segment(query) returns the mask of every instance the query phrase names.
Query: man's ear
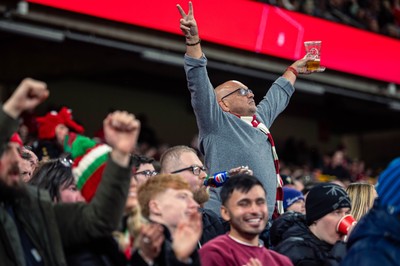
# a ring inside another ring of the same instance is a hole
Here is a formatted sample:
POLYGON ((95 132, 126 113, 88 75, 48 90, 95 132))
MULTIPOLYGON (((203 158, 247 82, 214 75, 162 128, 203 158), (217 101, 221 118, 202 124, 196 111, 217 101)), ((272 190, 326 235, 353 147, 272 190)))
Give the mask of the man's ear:
POLYGON ((231 219, 228 209, 224 206, 222 204, 220 212, 221 213, 221 217, 226 221, 229 222, 231 219))
POLYGON ((218 101, 218 103, 221 108, 224 112, 229 112, 230 110, 229 106, 226 105, 225 102, 221 101, 218 101))
POLYGON ((161 212, 158 202, 155 200, 150 200, 149 203, 149 211, 150 215, 161 216, 161 212))

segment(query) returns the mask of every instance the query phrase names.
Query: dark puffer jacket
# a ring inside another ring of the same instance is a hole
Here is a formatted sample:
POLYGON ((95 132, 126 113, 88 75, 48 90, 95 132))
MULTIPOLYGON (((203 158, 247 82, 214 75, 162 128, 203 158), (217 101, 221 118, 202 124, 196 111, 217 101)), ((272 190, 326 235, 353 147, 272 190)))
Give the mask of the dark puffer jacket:
POLYGON ((276 245, 272 249, 290 258, 294 265, 298 266, 331 265, 339 265, 346 252, 346 248, 344 242, 339 242, 334 245, 331 245, 318 239, 309 229, 306 224, 304 215, 292 212, 283 215, 274 221, 273 228, 271 234, 271 243, 276 245))
POLYGON ((119 251, 118 245, 111 235, 107 237, 100 238, 90 242, 91 243, 83 243, 75 246, 71 248, 66 249, 65 252, 66 259, 69 266, 117 266, 127 265, 126 259, 123 253, 119 251))
POLYGON ((341 265, 347 266, 348 265, 354 266, 359 265, 367 266, 371 265, 399 265, 400 257, 400 217, 390 214, 387 210, 380 207, 379 204, 379 200, 376 200, 375 205, 359 222, 351 234, 347 245, 348 249, 348 253, 345 257, 341 265))
POLYGON ((283 214, 278 218, 274 220, 270 229, 270 241, 271 247, 276 247, 283 239, 283 237, 286 231, 293 226, 297 224, 300 226, 304 225, 306 223, 305 216, 304 214, 292 211, 288 211, 283 214))
POLYGON ((222 221, 213 211, 206 209, 201 209, 202 215, 203 228, 203 232, 200 240, 200 244, 203 245, 210 240, 220 235, 222 235, 229 231, 229 224, 225 222, 222 221))

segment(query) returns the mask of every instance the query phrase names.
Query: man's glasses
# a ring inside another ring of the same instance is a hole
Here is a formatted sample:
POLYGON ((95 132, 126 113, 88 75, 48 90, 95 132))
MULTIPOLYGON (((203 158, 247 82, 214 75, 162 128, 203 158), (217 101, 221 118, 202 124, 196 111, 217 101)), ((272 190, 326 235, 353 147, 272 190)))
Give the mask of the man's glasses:
POLYGON ((221 101, 225 98, 239 91, 239 94, 242 96, 246 96, 250 93, 252 93, 254 92, 250 89, 243 88, 239 88, 229 93, 221 98, 221 101))
POLYGON ((158 174, 158 172, 157 171, 145 170, 144 171, 136 172, 134 175, 134 176, 142 174, 140 175, 143 175, 148 178, 154 176, 158 174))
POLYGON ((200 176, 201 171, 205 172, 208 170, 203 166, 194 165, 184 168, 171 172, 173 174, 181 172, 188 170, 191 170, 193 174, 198 176, 199 174, 200 176))

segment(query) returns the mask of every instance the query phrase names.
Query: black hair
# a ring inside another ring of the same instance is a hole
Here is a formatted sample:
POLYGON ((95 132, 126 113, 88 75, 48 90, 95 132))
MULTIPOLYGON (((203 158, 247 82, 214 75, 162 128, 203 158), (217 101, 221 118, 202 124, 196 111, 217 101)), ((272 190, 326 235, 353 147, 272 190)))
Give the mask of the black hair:
POLYGON ((254 186, 261 186, 264 190, 264 188, 260 181, 255 177, 251 175, 245 174, 238 174, 228 179, 228 180, 223 186, 220 193, 221 201, 224 206, 225 204, 235 190, 245 193, 246 193, 251 190, 254 186))
POLYGON ((156 160, 153 158, 140 155, 135 154, 133 155, 132 156, 133 166, 137 169, 142 164, 154 164, 152 163, 156 160))
POLYGON ((60 203, 61 197, 60 192, 61 188, 65 188, 69 186, 75 182, 72 172, 71 163, 68 159, 64 158, 60 158, 58 159, 53 159, 45 162, 40 165, 31 178, 28 183, 37 187, 48 191, 53 201, 56 200, 60 203))
POLYGON ((21 158, 25 160, 28 160, 32 159, 32 155, 30 153, 26 152, 23 151, 21 154, 21 158))

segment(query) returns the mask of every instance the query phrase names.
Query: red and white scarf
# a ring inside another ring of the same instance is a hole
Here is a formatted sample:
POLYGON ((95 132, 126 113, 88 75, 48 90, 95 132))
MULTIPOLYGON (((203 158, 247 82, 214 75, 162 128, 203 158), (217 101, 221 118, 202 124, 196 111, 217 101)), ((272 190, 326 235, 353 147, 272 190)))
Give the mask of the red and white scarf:
POLYGON ((276 198, 276 203, 274 212, 272 216, 273 220, 274 219, 278 217, 282 214, 284 213, 283 202, 283 188, 282 190, 283 182, 279 173, 280 172, 279 163, 279 159, 276 150, 275 144, 272 135, 266 126, 261 122, 260 122, 256 119, 256 115, 252 115, 254 116, 240 116, 241 119, 254 127, 259 129, 260 130, 266 135, 271 145, 272 153, 274 161, 276 175, 277 179, 276 198))

